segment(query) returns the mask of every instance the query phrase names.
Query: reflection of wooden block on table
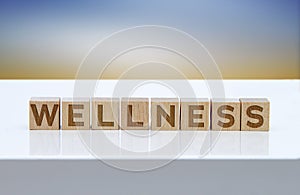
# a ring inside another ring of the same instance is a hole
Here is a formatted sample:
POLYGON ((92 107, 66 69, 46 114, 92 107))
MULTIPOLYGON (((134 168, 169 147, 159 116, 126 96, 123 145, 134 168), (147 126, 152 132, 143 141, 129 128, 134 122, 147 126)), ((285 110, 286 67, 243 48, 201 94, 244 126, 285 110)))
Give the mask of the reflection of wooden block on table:
POLYGON ((240 99, 241 105, 241 111, 242 115, 241 120, 241 130, 260 131, 268 131, 269 129, 269 120, 270 104, 267 98, 242 98, 240 99))
POLYGON ((121 101, 121 129, 128 130, 148 130, 149 128, 149 99, 147 98, 122 98, 121 101))
POLYGON ((62 101, 62 129, 65 130, 89 130, 90 128, 90 103, 89 98, 73 98, 75 99, 69 98, 63 98, 62 101))
POLYGON ((181 112, 181 130, 208 130, 210 125, 209 114, 210 116, 210 103, 209 99, 205 98, 201 99, 193 98, 182 98, 180 104, 181 104, 180 108, 181 112))
POLYGON ((114 130, 118 130, 119 128, 119 98, 93 98, 92 101, 92 129, 99 129, 114 130))
POLYGON ((180 120, 180 108, 179 99, 175 98, 152 98, 151 101, 151 121, 152 119, 151 125, 153 130, 179 130, 180 120))
POLYGON ((29 125, 31 130, 59 130, 60 128, 60 98, 56 97, 48 97, 50 98, 44 97, 42 98, 36 97, 31 99, 29 103, 29 114, 30 122, 29 120, 30 125, 29 125))
POLYGON ((240 130, 240 101, 237 99, 212 99, 211 104, 211 117, 212 125, 211 123, 212 130, 240 130))

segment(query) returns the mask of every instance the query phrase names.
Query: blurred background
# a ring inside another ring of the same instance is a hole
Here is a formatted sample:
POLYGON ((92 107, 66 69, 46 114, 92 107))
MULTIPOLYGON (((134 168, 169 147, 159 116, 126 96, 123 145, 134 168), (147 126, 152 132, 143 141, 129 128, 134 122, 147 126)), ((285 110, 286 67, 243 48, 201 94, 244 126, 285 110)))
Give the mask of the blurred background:
MULTIPOLYGON (((116 0, 103 1, 87 0, 65 0, 37 1, 5 0, 0 2, 0 79, 74 79, 78 68, 82 60, 93 46, 103 38, 122 29, 139 25, 163 25, 177 28, 186 32, 198 39, 210 52, 218 64, 224 79, 300 79, 300 0, 194 0, 179 1, 169 0, 162 1, 116 0)), ((117 78, 116 70, 105 73, 104 78, 111 79, 117 78)), ((171 76, 166 77, 161 72, 156 72, 155 78, 166 78, 177 79, 171 76)), ((139 78, 150 73, 141 71, 139 78)), ((191 79, 199 79, 194 75, 186 75, 191 79)), ((179 63, 175 66, 186 66, 179 63)), ((136 79, 132 74, 129 78, 136 79)), ((144 77, 151 78, 148 74, 144 77)))

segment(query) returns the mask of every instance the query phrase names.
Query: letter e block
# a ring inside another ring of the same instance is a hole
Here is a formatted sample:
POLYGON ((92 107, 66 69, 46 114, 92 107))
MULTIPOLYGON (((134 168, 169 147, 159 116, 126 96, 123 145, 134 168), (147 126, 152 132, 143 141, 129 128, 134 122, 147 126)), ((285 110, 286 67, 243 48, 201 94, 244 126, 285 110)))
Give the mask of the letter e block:
POLYGON ((37 97, 34 97, 30 99, 29 106, 29 126, 30 130, 59 130, 60 128, 60 98, 56 97, 45 97, 41 98, 37 97))
POLYGON ((265 98, 242 98, 240 99, 241 105, 241 130, 244 131, 268 131, 269 129, 269 120, 270 106, 270 102, 265 98))
POLYGON ((147 98, 122 98, 121 101, 121 129, 126 130, 149 130, 149 99, 147 98))
POLYGON ((211 124, 212 130, 227 130, 231 131, 236 130, 240 131, 240 103, 239 99, 212 99, 211 106, 212 113, 211 114, 211 124))
POLYGON ((118 130, 119 128, 119 98, 92 98, 92 129, 113 130, 118 130))
POLYGON ((179 99, 175 98, 152 98, 151 101, 151 125, 153 130, 179 130, 180 120, 180 108, 179 99))
POLYGON ((210 125, 210 119, 209 121, 210 111, 210 103, 209 99, 205 98, 199 98, 201 99, 193 98, 182 98, 180 103, 181 105, 181 109, 180 107, 181 113, 181 130, 208 130, 210 125))
POLYGON ((89 130, 90 128, 90 103, 89 98, 74 98, 76 99, 68 98, 63 98, 62 103, 62 129, 65 130, 89 130))

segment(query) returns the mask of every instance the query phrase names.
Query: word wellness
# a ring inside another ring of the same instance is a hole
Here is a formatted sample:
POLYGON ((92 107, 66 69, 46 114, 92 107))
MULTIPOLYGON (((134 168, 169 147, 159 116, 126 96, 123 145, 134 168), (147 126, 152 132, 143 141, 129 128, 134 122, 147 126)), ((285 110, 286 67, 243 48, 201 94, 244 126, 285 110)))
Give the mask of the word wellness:
POLYGON ((129 130, 165 130, 206 130, 210 129, 215 130, 269 131, 269 110, 270 104, 267 98, 251 98, 229 99, 203 99, 181 98, 180 100, 176 98, 151 98, 151 101, 147 98, 62 98, 45 98, 31 98, 29 102, 29 125, 31 130, 60 130, 60 117, 62 120, 62 130, 86 130, 90 129, 90 114, 91 116, 91 129, 112 130, 124 129, 129 130), (150 115, 151 117, 151 126, 150 123, 150 115))

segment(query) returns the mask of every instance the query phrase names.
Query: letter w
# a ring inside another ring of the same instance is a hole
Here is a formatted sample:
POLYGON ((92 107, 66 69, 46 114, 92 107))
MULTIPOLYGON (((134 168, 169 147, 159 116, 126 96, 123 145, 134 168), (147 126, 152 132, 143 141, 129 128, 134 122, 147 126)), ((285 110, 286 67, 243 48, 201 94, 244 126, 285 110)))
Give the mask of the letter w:
POLYGON ((50 116, 49 110, 47 104, 43 104, 41 108, 40 115, 38 113, 37 108, 35 104, 32 104, 30 105, 36 122, 37 126, 41 126, 43 119, 44 115, 46 115, 46 119, 49 126, 52 126, 56 113, 58 109, 58 104, 55 104, 53 107, 51 115, 50 116))

